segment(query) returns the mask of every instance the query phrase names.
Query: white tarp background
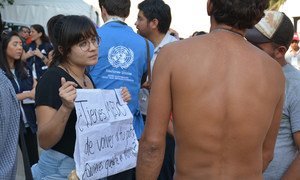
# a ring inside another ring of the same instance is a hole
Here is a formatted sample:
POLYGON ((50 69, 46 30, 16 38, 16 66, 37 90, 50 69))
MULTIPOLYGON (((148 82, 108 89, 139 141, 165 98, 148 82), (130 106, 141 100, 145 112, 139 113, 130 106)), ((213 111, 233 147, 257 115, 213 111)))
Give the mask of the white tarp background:
MULTIPOLYGON (((4 21, 10 22, 22 25, 41 24, 45 27, 47 20, 54 15, 59 13, 64 14, 83 14, 91 18, 94 22, 98 22, 94 12, 97 11, 99 15, 100 22, 102 22, 100 8, 99 10, 98 0, 16 0, 13 6, 5 6, 5 8, 0 10, 4 21)), ((172 13, 172 22, 171 27, 179 32, 180 36, 186 38, 194 32, 203 30, 208 32, 210 25, 209 18, 206 12, 206 6, 207 0, 188 0, 184 1, 180 0, 165 0, 166 3, 170 5, 172 13)), ((285 12, 291 19, 295 16, 300 16, 300 0, 287 0, 285 3, 279 10, 285 12)), ((134 24, 136 20, 138 11, 137 5, 143 0, 131 0, 131 11, 129 16, 125 22, 135 30, 136 30, 134 24)), ((298 27, 300 27, 300 21, 298 21, 298 27)))
MULTIPOLYGON (((294 24, 294 20, 293 17, 300 17, 300 1, 298 0, 286 0, 286 1, 279 9, 279 11, 281 11, 285 13, 291 20, 294 24)), ((297 24, 297 30, 299 34, 300 31, 300 19, 297 24)))
POLYGON ((99 7, 95 5, 90 4, 97 4, 93 1, 97 2, 99 0, 86 0, 87 2, 82 1, 84 0, 15 0, 14 5, 4 4, 4 9, 1 9, 2 20, 6 22, 11 23, 18 25, 25 25, 29 26, 33 24, 40 24, 45 27, 48 20, 53 16, 58 14, 71 15, 71 14, 78 15, 84 15, 91 18, 99 26, 99 20, 101 17, 101 13, 99 7), (94 13, 97 12, 98 16, 94 13))

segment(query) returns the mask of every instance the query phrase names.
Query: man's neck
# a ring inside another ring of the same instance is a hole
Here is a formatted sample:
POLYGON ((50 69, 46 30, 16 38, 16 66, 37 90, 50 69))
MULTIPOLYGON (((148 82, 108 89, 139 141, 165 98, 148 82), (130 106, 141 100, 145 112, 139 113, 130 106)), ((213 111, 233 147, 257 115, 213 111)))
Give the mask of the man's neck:
POLYGON ((214 17, 211 16, 211 23, 210 32, 217 29, 223 29, 228 30, 232 32, 234 32, 241 35, 241 36, 245 36, 245 31, 247 30, 243 29, 238 29, 228 25, 224 24, 220 24, 215 21, 214 17))
POLYGON ((120 21, 124 22, 125 20, 126 19, 118 16, 112 16, 108 15, 102 20, 104 20, 104 24, 105 23, 112 21, 120 21))
POLYGON ((166 35, 167 34, 161 33, 156 33, 152 34, 149 38, 149 39, 153 44, 155 48, 160 44, 166 35))
POLYGON ((284 60, 284 56, 282 59, 276 59, 276 60, 282 67, 286 65, 287 63, 285 59, 284 60))

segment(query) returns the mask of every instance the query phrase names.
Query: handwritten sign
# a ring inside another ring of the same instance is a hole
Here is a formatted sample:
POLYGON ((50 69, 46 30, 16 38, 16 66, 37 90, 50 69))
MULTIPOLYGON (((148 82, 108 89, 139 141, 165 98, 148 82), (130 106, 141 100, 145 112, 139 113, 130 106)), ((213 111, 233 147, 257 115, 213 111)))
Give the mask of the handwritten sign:
POLYGON ((97 179, 109 176, 135 167, 136 163, 138 148, 138 143, 135 132, 133 128, 133 117, 128 107, 121 97, 120 89, 113 90, 89 89, 77 89, 77 97, 75 101, 75 105, 77 117, 76 130, 76 139, 74 157, 76 165, 76 172, 78 177, 84 180, 97 179))

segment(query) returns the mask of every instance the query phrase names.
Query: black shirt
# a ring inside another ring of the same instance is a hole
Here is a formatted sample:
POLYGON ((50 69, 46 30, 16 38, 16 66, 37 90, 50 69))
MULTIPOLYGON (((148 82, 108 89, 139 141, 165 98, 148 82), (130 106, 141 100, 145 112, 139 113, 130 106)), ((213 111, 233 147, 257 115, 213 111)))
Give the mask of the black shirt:
MULTIPOLYGON (((59 89, 61 86, 61 77, 64 77, 68 81, 72 81, 78 84, 77 88, 78 90, 83 88, 77 83, 75 79, 69 75, 66 71, 58 67, 52 67, 46 71, 46 73, 42 76, 37 85, 36 90, 36 95, 35 99, 36 103, 36 106, 41 106, 43 105, 51 107, 58 110, 62 104, 61 99, 59 95, 59 89)), ((76 136, 75 125, 77 120, 75 108, 74 108, 70 115, 64 131, 63 135, 59 141, 50 149, 52 149, 69 156, 69 157, 73 158, 76 136)))

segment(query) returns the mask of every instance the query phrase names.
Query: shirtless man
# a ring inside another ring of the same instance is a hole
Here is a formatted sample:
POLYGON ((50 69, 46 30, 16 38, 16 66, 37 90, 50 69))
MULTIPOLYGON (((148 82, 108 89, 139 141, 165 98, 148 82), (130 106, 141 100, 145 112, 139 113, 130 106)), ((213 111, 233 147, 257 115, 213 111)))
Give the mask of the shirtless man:
POLYGON ((159 54, 154 68, 152 85, 145 131, 140 141, 137 165, 137 179, 156 179, 160 171, 165 145, 165 137, 171 111, 174 119, 173 123, 176 146, 175 157, 176 167, 174 179, 263 179, 262 173, 272 159, 276 136, 278 131, 283 103, 284 91, 284 77, 280 65, 266 54, 252 45, 244 39, 245 29, 251 27, 259 21, 268 5, 268 0, 251 0, 247 1, 233 0, 208 0, 207 7, 208 14, 211 18, 211 32, 208 34, 173 43, 163 47, 159 54))

